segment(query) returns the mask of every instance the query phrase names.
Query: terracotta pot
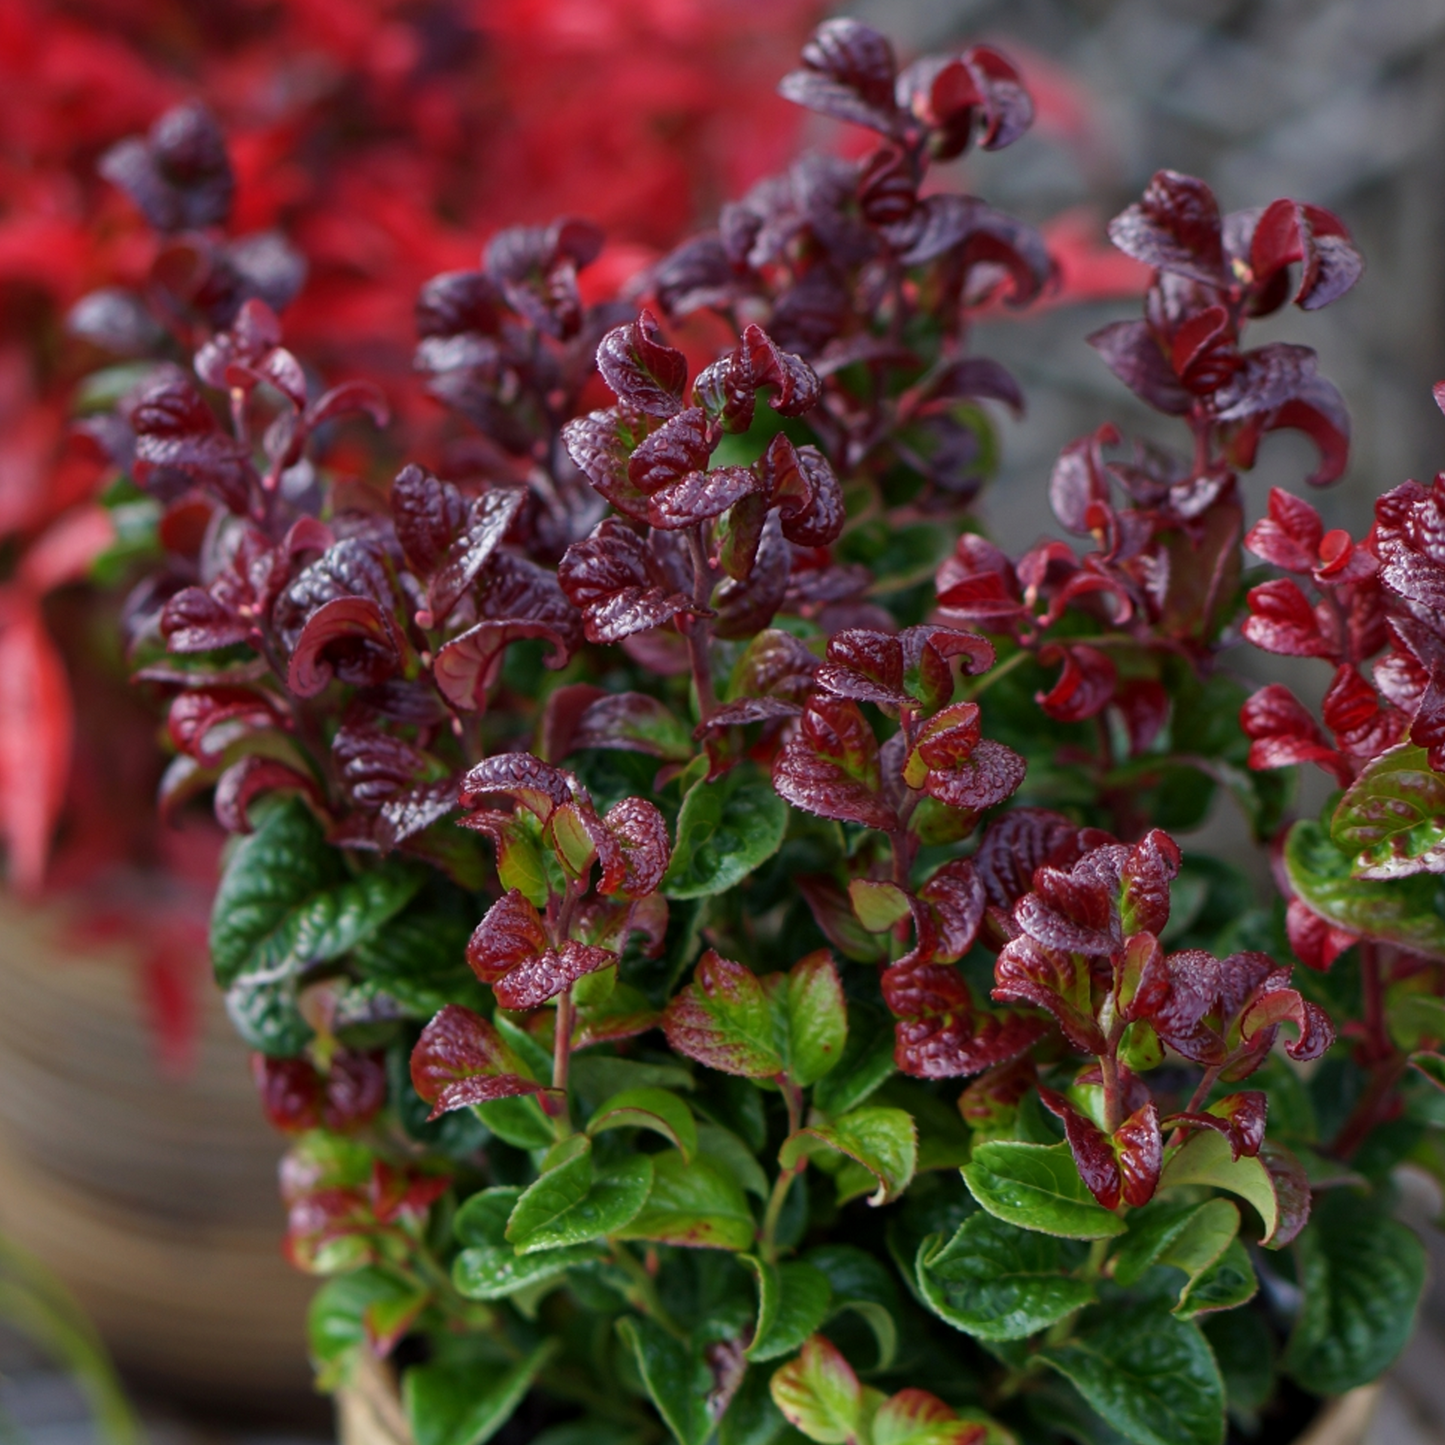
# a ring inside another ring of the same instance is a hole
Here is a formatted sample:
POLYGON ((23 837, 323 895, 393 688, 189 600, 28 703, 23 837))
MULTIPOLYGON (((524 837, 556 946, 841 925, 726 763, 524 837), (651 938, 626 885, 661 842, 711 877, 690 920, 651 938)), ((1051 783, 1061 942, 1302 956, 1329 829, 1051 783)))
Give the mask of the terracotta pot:
POLYGON ((59 916, 0 897, 0 1227, 46 1262, 88 1309, 124 1370, 176 1396, 257 1406, 311 1392, 303 1316, 315 1284, 289 1268, 279 1253, 285 1218, 277 1195, 276 1170, 281 1145, 259 1114, 244 1048, 236 1039, 215 990, 208 987, 196 1069, 183 1081, 161 1077, 138 1008, 135 961, 123 947, 83 952, 66 946, 59 916))
MULTIPOLYGON (((367 1356, 352 1385, 337 1395, 338 1445, 414 1445, 397 1393, 395 1379, 389 1369, 367 1356)), ((1272 1445, 1365 1445, 1380 1389, 1376 1383, 1355 1390, 1328 1403, 1306 1432, 1291 1442, 1272 1442, 1272 1445)))

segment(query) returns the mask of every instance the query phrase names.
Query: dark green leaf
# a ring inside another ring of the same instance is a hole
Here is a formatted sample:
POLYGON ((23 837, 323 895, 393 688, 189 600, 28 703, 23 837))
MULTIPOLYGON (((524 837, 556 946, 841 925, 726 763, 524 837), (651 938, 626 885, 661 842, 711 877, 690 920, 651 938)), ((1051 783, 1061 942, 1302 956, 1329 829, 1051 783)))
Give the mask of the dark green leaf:
POLYGON ((392 1333, 388 1326, 403 1326, 427 1303, 426 1293, 378 1268, 366 1267, 326 1281, 312 1299, 307 1318, 309 1349, 319 1389, 333 1389, 347 1382, 362 1355, 375 1339, 392 1333))
POLYGON ((757 1277, 759 1302, 754 1337, 746 1352, 747 1358, 758 1362, 770 1360, 792 1352, 817 1330, 828 1313, 832 1292, 828 1277, 812 1265, 799 1261, 775 1265, 751 1256, 742 1257, 757 1277))
POLYGON ((546 1148, 555 1141, 555 1130, 533 1096, 517 1096, 498 1099, 473 1106, 473 1111, 492 1133, 507 1143, 522 1149, 546 1148))
POLYGON ((375 870, 350 877, 341 855, 327 844, 320 823, 301 799, 291 796, 269 809, 256 831, 243 839, 231 856, 216 895, 211 922, 210 949, 217 980, 226 987, 245 973, 278 976, 345 954, 372 935, 407 903, 423 882, 424 873, 410 865, 395 861, 375 870))
POLYGON ((626 1158, 605 1172, 594 1174, 590 1140, 576 1134, 558 1147, 560 1158, 520 1195, 507 1224, 506 1237, 521 1254, 564 1247, 615 1234, 638 1214, 652 1185, 652 1156, 638 1155, 626 1158))
MULTIPOLYGON (((1191 1277, 1181 1293, 1174 1312, 1179 1317, 1187 1320, 1218 1311, 1235 1309, 1251 1300, 1258 1291, 1258 1281, 1249 1255, 1241 1241, 1236 1238, 1231 1240, 1220 1257, 1207 1267, 1191 1277)), ((1171 1258, 1163 1262, 1174 1263, 1171 1258)))
POLYGON ((633 1353, 646 1390, 669 1429, 680 1445, 704 1445, 715 1424, 707 1404, 714 1385, 712 1373, 705 1360, 651 1319, 626 1316, 617 1322, 618 1333, 633 1353))
POLYGON ((524 1360, 510 1367, 446 1363, 415 1366, 406 1372, 403 1381, 403 1405, 416 1445, 482 1445, 510 1418, 548 1358, 555 1352, 558 1342, 549 1340, 536 1348, 524 1360))
POLYGON ((1043 1348, 1038 1358, 1067 1378, 1106 1423, 1141 1445, 1220 1445, 1225 1433, 1224 1386, 1212 1353, 1199 1328, 1155 1307, 1139 1307, 1092 1311, 1068 1342, 1043 1348))
POLYGON ((902 1109, 866 1106, 827 1123, 808 1126, 786 1140, 779 1154, 780 1163, 790 1168, 798 1159, 823 1147, 842 1153, 863 1167, 876 1180, 877 1188, 870 1202, 879 1205, 903 1193, 915 1174, 917 1163, 917 1131, 912 1117, 902 1109))
POLYGON ((715 782, 700 781, 686 793, 678 819, 676 846, 661 891, 669 898, 690 899, 721 893, 733 887, 780 847, 787 824, 788 806, 772 789, 771 782, 752 764, 744 762, 715 782))
POLYGON ((1387 1215, 1373 1200, 1352 1190, 1326 1190, 1317 1201, 1313 1217, 1297 1242, 1304 1302, 1285 1353, 1283 1368, 1313 1392, 1339 1394, 1376 1378, 1393 1363, 1410 1336, 1424 1281, 1426 1251, 1412 1231, 1387 1215))
POLYGON ((1093 1284, 1068 1275, 1065 1246, 1057 1237, 1021 1229, 980 1210, 966 1221, 950 1241, 937 1234, 924 1241, 917 1258, 917 1277, 924 1300, 942 1319, 977 1338, 993 1340, 1021 1339, 1044 1329, 1095 1300, 1093 1284))
POLYGON ((893 1274, 881 1261, 854 1245, 829 1244, 810 1250, 806 1260, 828 1277, 833 1299, 831 1319, 844 1311, 858 1314, 873 1333, 878 1350, 877 1369, 884 1370, 892 1365, 898 1346, 899 1293, 893 1274))
POLYGON ((670 1150, 651 1156, 654 1183, 644 1205, 624 1226, 610 1232, 623 1239, 643 1239, 678 1245, 739 1251, 749 1249, 757 1233, 754 1218, 739 1184, 704 1155, 687 1164, 680 1153, 670 1150))
POLYGON ((843 1055, 837 1067, 817 1083, 812 1096, 813 1105, 825 1114, 832 1116, 843 1114, 858 1106, 895 1072, 894 1055, 895 1036, 892 1019, 884 1016, 881 1011, 851 1002, 848 1009, 848 1033, 843 1055))
POLYGON ((1011 1141, 992 1141, 978 1145, 971 1161, 962 1171, 967 1186, 984 1209, 996 1217, 1022 1228, 1068 1238, 1088 1239, 1105 1238, 1125 1233, 1126 1222, 1097 1203, 1082 1181, 1067 1144, 1049 1146, 1011 1141))
POLYGON ((505 1243, 506 1224, 523 1190, 514 1186, 500 1186, 482 1190, 468 1197, 458 1209, 452 1221, 452 1233, 457 1242, 466 1247, 496 1246, 505 1243))
POLYGON ((607 1100, 593 1115, 586 1126, 590 1136, 615 1128, 634 1127, 650 1130, 667 1138, 689 1162, 698 1149, 697 1127, 688 1106, 677 1096, 661 1089, 644 1087, 624 1091, 607 1100))
POLYGON ((1207 1316, 1201 1322, 1202 1329, 1213 1350, 1225 1383, 1229 1412, 1248 1425, 1260 1409, 1272 1398, 1275 1388, 1275 1346, 1273 1334, 1261 1316, 1253 1310, 1240 1310, 1207 1316))
POLYGON ((454 1260, 451 1280, 460 1294, 472 1299, 487 1301, 501 1299, 549 1280, 558 1278, 575 1265, 589 1264, 603 1256, 604 1250, 598 1244, 586 1243, 521 1255, 509 1244, 483 1246, 464 1249, 454 1260))
POLYGON ((808 1087, 835 1067, 843 1056, 848 1034, 847 1008, 836 966, 827 950, 820 950, 799 961, 788 973, 779 999, 786 1022, 788 1076, 800 1087, 808 1087))

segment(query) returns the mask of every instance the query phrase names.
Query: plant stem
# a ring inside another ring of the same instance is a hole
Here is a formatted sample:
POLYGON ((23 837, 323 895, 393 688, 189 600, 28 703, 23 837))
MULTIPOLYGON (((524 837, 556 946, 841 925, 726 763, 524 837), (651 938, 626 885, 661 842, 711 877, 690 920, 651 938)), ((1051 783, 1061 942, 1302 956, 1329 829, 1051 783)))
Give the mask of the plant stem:
MULTIPOLYGON (((692 676, 697 696, 700 720, 705 724, 716 710, 717 704, 708 657, 711 628, 706 617, 695 615, 686 630, 692 676)), ((702 523, 686 532, 693 569, 694 602, 699 609, 706 609, 711 597, 713 582, 712 569, 708 563, 702 523)))
POLYGON ((766 1206, 762 1229, 761 1253, 768 1263, 775 1263, 777 1258, 776 1232, 783 1206, 794 1179, 807 1167, 805 1159, 795 1166, 780 1168, 766 1206))
POLYGON ((1033 654, 1025 648, 1021 648, 981 677, 970 687, 964 689, 963 700, 973 701, 995 683, 1027 661, 1032 660, 1033 654))
POLYGON ((1105 1053, 1098 1056, 1103 1086, 1105 1122, 1105 1131, 1111 1135, 1118 1129, 1123 1120, 1123 1115, 1119 1067, 1114 1048, 1110 1047, 1105 1053))
POLYGON ((554 1043, 552 1083, 554 1089, 565 1091, 568 1085, 571 1039, 574 1024, 575 1008, 572 993, 572 986, 569 982, 558 997, 554 1043))

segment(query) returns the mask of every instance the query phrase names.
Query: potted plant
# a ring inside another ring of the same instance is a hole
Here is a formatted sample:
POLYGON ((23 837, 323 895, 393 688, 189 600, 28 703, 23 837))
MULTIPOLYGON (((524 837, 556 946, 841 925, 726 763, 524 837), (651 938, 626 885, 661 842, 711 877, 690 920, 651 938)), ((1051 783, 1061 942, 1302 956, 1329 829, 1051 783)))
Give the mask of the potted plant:
POLYGON ((1293 200, 1226 217, 1203 182, 1164 171, 1110 229, 1116 246, 1154 270, 1143 314, 1089 338, 1124 383, 1189 430, 1180 454, 1101 428, 1062 455, 1047 491, 1065 533, 1011 560, 975 531, 967 511, 995 447, 982 401, 1021 403, 1011 376, 965 349, 970 313, 993 297, 1027 305, 1051 280, 1038 234, 973 197, 923 188, 930 163, 1021 136, 1031 104, 1009 60, 985 46, 899 68, 881 34, 843 19, 818 29, 782 93, 880 137, 859 161, 807 156, 657 263, 624 301, 586 299, 579 282, 602 237, 576 219, 498 232, 477 269, 438 275, 419 296, 417 361, 430 389, 482 434, 445 481, 415 463, 377 482, 337 430, 371 393, 315 385, 259 297, 199 332, 193 358, 153 370, 117 413, 132 483, 160 500, 169 561, 129 613, 138 677, 168 700, 174 802, 208 793, 232 839, 212 918, 211 957, 273 1122, 296 1136, 282 1172, 291 1260, 325 1279, 310 1317, 319 1383, 349 1391, 347 1427, 435 1445, 479 1445, 513 1419, 541 1439, 888 1445, 1017 1441, 1219 1445, 1228 1430, 1283 1442, 1388 1367, 1408 1337, 1425 1270, 1419 1239, 1392 1216, 1394 1168, 1438 1164, 1441 1021, 1433 716, 1439 497, 1412 483, 1383 499, 1376 531, 1356 544, 1283 492, 1246 534, 1241 478, 1270 430, 1300 428, 1319 445, 1318 485, 1344 471, 1349 422, 1306 348, 1240 345, 1249 321, 1292 301, 1308 312, 1348 292, 1362 263, 1337 217, 1293 200), (1223 788, 1276 856, 1291 899, 1265 903, 1243 869, 1179 846, 1223 788), (1320 726, 1276 687, 1251 697, 1225 666, 1239 638, 1339 664, 1320 726), (1323 824, 1286 821, 1286 766, 1312 759, 1348 785, 1323 824), (1245 574, 1244 547, 1317 588, 1245 574), (1357 666, 1387 646, 1375 693, 1357 666))

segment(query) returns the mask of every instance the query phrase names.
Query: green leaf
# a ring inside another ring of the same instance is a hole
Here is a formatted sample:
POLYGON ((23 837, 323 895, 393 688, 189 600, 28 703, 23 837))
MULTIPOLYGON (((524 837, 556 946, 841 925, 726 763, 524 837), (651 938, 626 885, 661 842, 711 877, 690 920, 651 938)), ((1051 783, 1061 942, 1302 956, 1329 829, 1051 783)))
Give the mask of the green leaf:
POLYGON ((1214 1312, 1234 1309, 1248 1302, 1258 1291, 1258 1281, 1248 1253, 1241 1241, 1236 1238, 1231 1240, 1218 1260, 1190 1278, 1182 1291, 1173 1313, 1183 1319, 1194 1319, 1214 1312))
POLYGON ((769 1386, 775 1402, 790 1423, 820 1445, 845 1445, 860 1438, 864 1415, 863 1389, 843 1355, 822 1336, 815 1335, 807 1341, 798 1357, 774 1373, 769 1386))
POLYGON ((598 1244, 586 1243, 519 1255, 511 1245, 505 1244, 466 1248, 457 1255, 452 1268, 452 1281, 459 1293, 471 1299, 486 1301, 500 1299, 561 1276, 574 1266, 589 1264, 602 1257, 606 1251, 598 1244))
POLYGON ((876 1010, 855 1003, 849 1006, 847 1042, 838 1066, 818 1082, 812 1096, 813 1107, 830 1116, 844 1114, 862 1103, 895 1072, 894 1054, 895 1038, 893 1020, 876 1010))
POLYGON ((801 1157, 816 1152, 820 1145, 843 1154, 868 1170, 878 1185, 869 1203, 879 1205, 903 1193, 915 1174, 918 1150, 916 1125, 911 1115, 901 1109, 865 1106, 826 1124, 811 1125, 790 1136, 780 1150, 779 1161, 785 1167, 792 1167, 801 1157))
POLYGON ((610 1232, 620 1239, 641 1239, 685 1246, 743 1251, 751 1247, 757 1234, 754 1218, 739 1184, 703 1155, 687 1163, 679 1152, 668 1150, 649 1157, 653 1168, 653 1186, 642 1208, 624 1226, 610 1232))
POLYGON ((716 1383, 706 1360, 651 1319, 625 1316, 617 1322, 617 1332, 634 1355, 644 1385, 657 1410, 680 1445, 703 1445, 715 1425, 707 1403, 716 1383))
POLYGON ((678 819, 676 847, 660 890, 669 898, 688 899, 723 893, 737 884, 780 848, 788 819, 788 805, 774 792, 770 780, 752 763, 742 763, 714 782, 699 781, 685 794, 678 819))
POLYGON ((479 1191, 469 1197, 461 1204, 452 1220, 452 1232, 456 1241, 465 1247, 481 1247, 505 1244, 505 1231, 507 1222, 522 1191, 518 1186, 497 1186, 479 1191))
POLYGON ((1229 1412, 1244 1423, 1248 1433, 1257 1434, 1257 1429, 1249 1429, 1256 1414, 1273 1398, 1276 1384, 1274 1335, 1258 1312, 1251 1310, 1239 1310, 1207 1316, 1201 1321, 1201 1327, 1214 1353, 1225 1383, 1229 1412))
POLYGON ((1068 1342, 1043 1348, 1036 1357, 1067 1378, 1090 1405, 1109 1425, 1140 1445, 1221 1445, 1225 1434, 1224 1386, 1211 1350, 1196 1325, 1184 1322, 1155 1306, 1091 1311, 1068 1342))
POLYGON ((484 1445, 513 1414, 543 1366, 558 1347, 558 1341, 547 1340, 516 1365, 505 1369, 476 1364, 439 1363, 412 1367, 404 1374, 402 1391, 404 1410, 416 1445, 484 1445))
POLYGON ((847 1008, 837 969, 828 950, 820 950, 799 961, 788 973, 781 1000, 786 1021, 787 1045, 787 1074, 799 1087, 808 1087, 833 1069, 843 1056, 848 1034, 847 1008))
POLYGON ((1284 851, 1284 862, 1291 885, 1311 910, 1347 931, 1363 937, 1395 944, 1437 959, 1445 959, 1445 880, 1431 873, 1391 879, 1368 879, 1354 876, 1351 857, 1338 848, 1320 823, 1303 819, 1291 828, 1284 851))
POLYGON ((1280 1224, 1279 1202, 1269 1172, 1258 1158, 1243 1156, 1233 1160, 1227 1138, 1210 1129, 1193 1135, 1165 1165, 1160 1178, 1160 1189, 1184 1185, 1206 1185, 1232 1193, 1250 1203, 1258 1213, 1264 1225, 1263 1243, 1269 1245, 1280 1224))
POLYGON ((1404 742, 1372 759, 1346 791, 1334 811, 1329 832, 1338 850, 1354 858, 1352 870, 1356 877, 1382 879, 1445 871, 1445 776, 1431 769, 1427 750, 1404 742))
POLYGON ((832 1317, 844 1312, 857 1313, 872 1330, 878 1350, 877 1370, 887 1370, 894 1361, 898 1345, 899 1294, 893 1273, 874 1256, 855 1246, 843 1244, 827 1244, 811 1250, 806 1260, 828 1277, 833 1299, 832 1317))
POLYGON ((1114 1280, 1125 1288, 1138 1281, 1147 1270, 1157 1265, 1173 1266, 1187 1275, 1174 1312, 1183 1318, 1244 1303, 1257 1291, 1257 1282, 1242 1245, 1236 1242, 1240 1221, 1238 1208, 1230 1201, 1216 1198, 1195 1204, 1156 1200, 1129 1216, 1129 1233, 1113 1256, 1112 1271, 1114 1280))
POLYGON ((708 949, 698 961, 693 980, 673 997, 664 1016, 664 1029, 672 1049, 721 1072, 751 1078, 769 1078, 782 1072, 785 1064, 769 994, 762 981, 751 970, 708 949))
POLYGON ((972 1161, 961 1170, 966 1183, 979 1204, 993 1216, 1022 1228, 1068 1238, 1087 1239, 1107 1238, 1125 1233, 1126 1223, 1115 1214, 1099 1205, 1083 1184, 1067 1144, 1048 1145, 992 1140, 976 1146, 972 1161))
POLYGON ((1407 1051, 1418 1048, 1422 1042, 1445 1040, 1445 1001, 1429 994, 1396 992, 1392 989, 1386 1005, 1386 1022, 1391 1036, 1398 1046, 1407 1051))
POLYGON ((425 879, 422 870, 399 861, 350 877, 341 854, 327 844, 322 826, 302 800, 291 796, 269 810, 254 833, 244 837, 229 860, 214 901, 210 934, 211 958, 218 982, 225 988, 244 974, 279 976, 343 955, 371 936, 409 901, 425 879))
POLYGON ((716 1124, 704 1123, 697 1126, 698 1151, 713 1161, 725 1176, 733 1179, 747 1192, 765 1201, 771 1191, 768 1179, 756 1157, 743 1140, 730 1130, 716 1124))
POLYGON ((514 1147, 530 1150, 549 1147, 555 1140, 555 1130, 534 1096, 517 1096, 498 1099, 473 1106, 473 1111, 492 1133, 514 1147))
POLYGON ((1326 1191, 1318 1198, 1311 1222, 1297 1240, 1300 1279, 1305 1297, 1283 1360, 1285 1370, 1314 1393, 1337 1394, 1375 1379, 1393 1363, 1410 1336, 1425 1277, 1425 1250, 1416 1236, 1367 1197, 1344 1189, 1326 1191))
POLYGON ((689 1107, 675 1095, 657 1088, 639 1088, 624 1091, 612 1097, 594 1113, 587 1126, 590 1137, 611 1129, 630 1127, 647 1129, 666 1137, 689 1162, 698 1150, 697 1128, 689 1107))
POLYGON ((650 1063, 598 1054, 583 1053, 574 1057, 571 1064, 570 1077, 573 1090, 586 1101, 594 1105, 621 1091, 639 1088, 655 1088, 690 1091, 694 1088, 693 1078, 687 1069, 676 1064, 650 1063))
POLYGON ((827 1315, 832 1298, 832 1290, 827 1276, 811 1264, 799 1261, 776 1265, 745 1254, 742 1259, 757 1276, 759 1301, 756 1327, 746 1355, 749 1360, 761 1362, 779 1357, 796 1349, 817 1330, 827 1315))
POLYGON ((314 1036, 314 1031, 300 1011, 297 981, 294 974, 287 973, 278 977, 272 974, 246 974, 237 979, 226 992, 225 1005, 232 1024, 240 1038, 250 1047, 272 1056, 287 1057, 299 1054, 314 1036))
POLYGON ((561 1158, 520 1195, 508 1223, 505 1236, 521 1254, 567 1246, 615 1234, 639 1213, 652 1185, 653 1157, 639 1154, 625 1159, 602 1174, 594 1176, 590 1139, 575 1135, 558 1146, 561 1158))
POLYGON ((917 1258, 917 1280, 924 1300, 934 1312, 956 1328, 983 1340, 1020 1340, 1046 1328, 1095 1300, 1095 1289, 1089 1281, 1069 1276, 1064 1243, 1052 1236, 1022 1229, 980 1211, 969 1217, 949 1242, 937 1234, 924 1240, 917 1258))

